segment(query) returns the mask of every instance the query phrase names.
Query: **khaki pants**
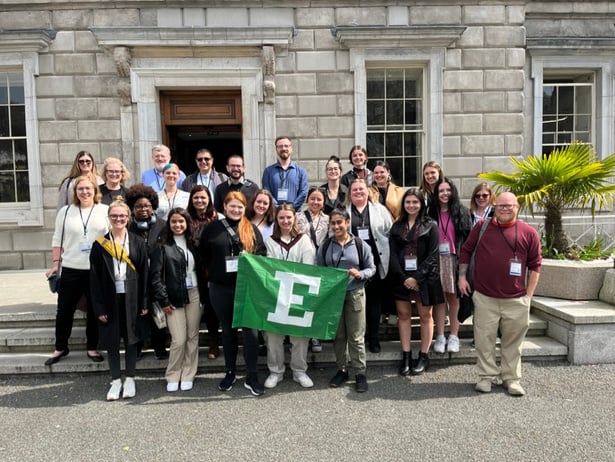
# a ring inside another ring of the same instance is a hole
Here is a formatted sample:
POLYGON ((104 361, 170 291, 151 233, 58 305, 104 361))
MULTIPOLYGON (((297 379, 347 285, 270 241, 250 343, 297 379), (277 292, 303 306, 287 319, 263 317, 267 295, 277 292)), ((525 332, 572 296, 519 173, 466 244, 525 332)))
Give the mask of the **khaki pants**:
POLYGON ((477 365, 478 373, 481 378, 488 378, 500 376, 503 381, 518 381, 521 377, 521 347, 529 325, 530 296, 509 299, 493 298, 475 291, 473 297, 475 307, 473 321, 475 346, 477 353, 477 365), (501 365, 499 369, 496 363, 496 341, 498 325, 501 331, 501 365))
POLYGON ((200 307, 198 288, 192 288, 188 290, 190 302, 182 308, 175 309, 171 314, 166 316, 168 329, 171 335, 171 343, 169 353, 168 365, 166 370, 165 377, 168 382, 193 381, 197 371, 198 363, 199 339, 199 330, 202 311, 200 307))
MULTIPOLYGON (((264 332, 267 344, 267 364, 270 372, 279 374, 283 374, 285 370, 285 357, 284 340, 285 336, 280 334, 269 332, 264 332)), ((298 372, 306 372, 308 367, 307 362, 307 356, 309 339, 305 337, 300 337, 290 336, 291 348, 291 355, 290 366, 293 373, 298 372)))

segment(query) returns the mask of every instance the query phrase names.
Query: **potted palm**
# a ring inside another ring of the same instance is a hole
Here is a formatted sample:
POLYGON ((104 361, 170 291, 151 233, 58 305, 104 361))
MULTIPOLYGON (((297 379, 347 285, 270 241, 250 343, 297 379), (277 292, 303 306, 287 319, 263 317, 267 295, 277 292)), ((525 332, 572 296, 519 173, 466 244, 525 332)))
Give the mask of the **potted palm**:
POLYGON ((549 154, 531 155, 524 159, 510 158, 515 170, 512 174, 495 171, 480 174, 479 177, 494 182, 497 190, 507 190, 513 192, 518 198, 520 205, 528 210, 532 216, 539 210, 544 214, 543 257, 560 259, 553 261, 544 260, 540 282, 536 294, 571 299, 584 299, 597 298, 603 278, 596 275, 591 269, 597 269, 602 276, 606 269, 612 266, 612 262, 603 261, 599 263, 591 262, 569 262, 561 259, 578 253, 578 249, 572 249, 564 231, 562 217, 565 210, 569 208, 590 208, 593 218, 597 210, 612 208, 615 189, 612 179, 615 175, 615 154, 610 155, 599 161, 592 146, 581 142, 573 142, 568 145, 556 150, 549 154), (563 269, 567 274, 551 274, 550 266, 563 269), (577 266, 584 269, 581 273, 571 273, 577 266), (570 294, 566 288, 575 291, 570 294), (575 280, 575 284, 567 283, 575 280))

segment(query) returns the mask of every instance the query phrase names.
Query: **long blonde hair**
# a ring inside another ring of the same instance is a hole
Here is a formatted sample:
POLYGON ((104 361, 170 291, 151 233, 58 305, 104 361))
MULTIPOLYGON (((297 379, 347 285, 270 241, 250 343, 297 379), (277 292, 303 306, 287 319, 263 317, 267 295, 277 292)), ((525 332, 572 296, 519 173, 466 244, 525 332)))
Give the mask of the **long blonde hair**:
MULTIPOLYGON (((244 213, 239 222, 238 227, 238 236, 246 252, 251 253, 255 250, 256 238, 253 226, 244 213)), ((247 201, 243 193, 236 191, 230 191, 224 199, 224 207, 232 200, 239 200, 244 206, 244 208, 247 207, 247 201)))
POLYGON ((59 189, 61 189, 63 183, 67 180, 75 179, 80 176, 82 176, 81 170, 79 167, 79 159, 84 156, 88 156, 92 163, 90 174, 94 182, 97 182, 97 178, 99 175, 97 171, 96 164, 92 154, 87 151, 83 150, 78 152, 71 167, 70 173, 61 180, 59 189))

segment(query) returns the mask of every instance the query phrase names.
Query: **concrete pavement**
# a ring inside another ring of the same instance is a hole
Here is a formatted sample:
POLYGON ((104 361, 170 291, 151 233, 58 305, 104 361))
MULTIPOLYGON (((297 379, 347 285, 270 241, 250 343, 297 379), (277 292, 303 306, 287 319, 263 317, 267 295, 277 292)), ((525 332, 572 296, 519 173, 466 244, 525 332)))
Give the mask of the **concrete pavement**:
POLYGON ((369 391, 359 396, 350 385, 339 389, 328 389, 327 382, 334 372, 333 367, 308 371, 316 384, 313 389, 303 390, 286 375, 286 380, 262 397, 254 398, 244 389, 240 379, 230 393, 219 392, 215 387, 223 374, 199 374, 192 392, 166 393, 162 374, 137 377, 137 398, 116 402, 104 402, 109 378, 100 374, 52 376, 24 376, 0 379, 0 460, 5 462, 52 461, 241 461, 398 461, 409 460, 482 461, 486 460, 535 461, 611 461, 615 459, 614 393, 615 365, 579 366, 551 362, 524 364, 524 384, 528 394, 522 398, 509 397, 500 386, 487 396, 474 392, 474 369, 470 364, 436 368, 422 376, 404 380, 387 367, 368 367, 369 391))

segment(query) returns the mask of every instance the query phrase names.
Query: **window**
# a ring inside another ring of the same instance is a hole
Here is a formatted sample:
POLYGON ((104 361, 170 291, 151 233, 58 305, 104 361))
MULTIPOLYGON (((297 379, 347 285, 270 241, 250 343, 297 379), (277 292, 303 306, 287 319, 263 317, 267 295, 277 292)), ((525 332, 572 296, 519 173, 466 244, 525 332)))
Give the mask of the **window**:
POLYGON ((386 67, 384 68, 366 68, 366 145, 370 158, 370 163, 376 160, 385 160, 389 165, 397 183, 401 185, 419 185, 422 160, 424 130, 423 117, 424 106, 423 99, 423 71, 419 68, 400 68, 386 67))
POLYGON ((0 72, 0 203, 30 202, 30 193, 28 173, 28 156, 26 138, 25 108, 24 87, 22 74, 17 72, 0 72))
POLYGON ((579 79, 545 79, 543 83, 542 124, 542 153, 547 154, 573 141, 582 141, 593 144, 594 138, 594 124, 592 119, 594 112, 593 106, 594 94, 593 75, 586 75, 579 79), (586 82, 578 82, 574 80, 582 80, 586 82))

